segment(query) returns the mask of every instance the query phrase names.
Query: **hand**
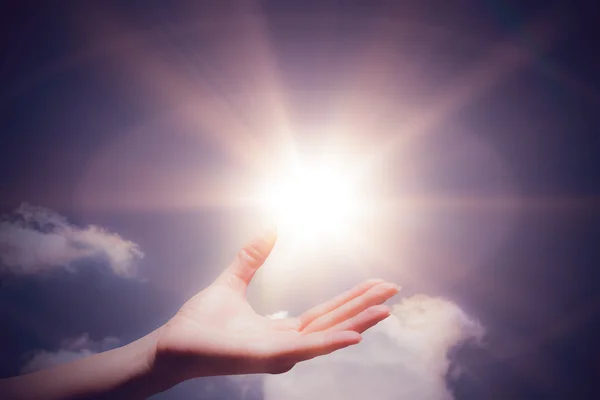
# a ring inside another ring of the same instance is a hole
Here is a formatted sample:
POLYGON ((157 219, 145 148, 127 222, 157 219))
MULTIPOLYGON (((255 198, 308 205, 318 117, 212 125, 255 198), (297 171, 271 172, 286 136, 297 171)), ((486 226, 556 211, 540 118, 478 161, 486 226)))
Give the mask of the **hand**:
POLYGON ((188 301, 169 322, 155 331, 122 347, 30 374, 0 380, 0 397, 4 399, 61 399, 84 398, 137 399, 145 398, 187 379, 203 376, 257 373, 280 373, 289 370, 297 363, 358 343, 362 332, 389 316, 390 310, 383 303, 398 292, 397 286, 380 280, 370 280, 306 312, 299 317, 274 320, 257 315, 246 301, 245 291, 256 271, 264 262, 275 242, 276 232, 271 232, 245 245, 238 256, 214 283, 188 301))
POLYGON ((245 245, 231 264, 210 286, 190 299, 167 324, 158 331, 156 351, 151 367, 164 379, 166 373, 174 383, 187 379, 200 376, 258 373, 281 373, 290 370, 296 363, 329 353, 360 342, 362 333, 390 315, 389 307, 381 304, 397 293, 399 289, 396 285, 379 280, 369 280, 338 296, 309 310, 297 318, 271 319, 256 314, 246 300, 246 289, 256 271, 264 262, 273 248, 276 238, 276 232, 271 231, 245 245))

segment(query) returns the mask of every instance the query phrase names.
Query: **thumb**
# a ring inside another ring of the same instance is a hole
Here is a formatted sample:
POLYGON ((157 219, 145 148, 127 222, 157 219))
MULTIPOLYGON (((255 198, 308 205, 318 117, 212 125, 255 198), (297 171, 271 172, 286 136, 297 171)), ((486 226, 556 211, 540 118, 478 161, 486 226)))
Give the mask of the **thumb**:
POLYGON ((277 230, 274 225, 255 237, 243 246, 234 260, 221 275, 218 280, 220 280, 233 288, 244 292, 257 270, 263 265, 273 248, 277 238, 277 230))

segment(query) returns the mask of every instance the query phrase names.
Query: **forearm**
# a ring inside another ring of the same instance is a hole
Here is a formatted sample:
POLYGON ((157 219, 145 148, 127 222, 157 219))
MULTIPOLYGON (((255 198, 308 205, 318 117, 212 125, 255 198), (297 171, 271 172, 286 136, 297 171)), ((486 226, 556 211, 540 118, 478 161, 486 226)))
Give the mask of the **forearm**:
POLYGON ((4 399, 77 399, 88 398, 101 399, 105 398, 116 399, 143 399, 155 393, 165 390, 171 385, 158 377, 153 375, 152 366, 158 330, 125 346, 66 364, 45 370, 0 381, 0 397, 4 399))

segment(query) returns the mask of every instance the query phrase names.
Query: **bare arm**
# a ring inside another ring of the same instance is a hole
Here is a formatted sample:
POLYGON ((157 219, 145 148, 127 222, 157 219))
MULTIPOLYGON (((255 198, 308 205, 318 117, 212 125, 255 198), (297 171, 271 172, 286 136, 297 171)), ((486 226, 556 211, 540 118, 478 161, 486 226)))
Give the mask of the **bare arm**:
POLYGON ((0 398, 7 399, 57 399, 118 398, 129 399, 144 398, 167 388, 161 388, 162 381, 152 379, 152 355, 156 346, 156 338, 158 330, 125 346, 48 369, 0 381, 0 398))
POLYGON ((215 282, 186 302, 174 317, 162 327, 146 336, 125 346, 53 368, 17 377, 0 380, 0 398, 7 399, 77 399, 83 398, 141 399, 165 390, 184 380, 204 376, 262 373, 280 373, 288 371, 298 362, 320 356, 360 342, 362 332, 389 316, 389 309, 383 303, 398 292, 397 285, 379 280, 369 280, 306 312, 299 317, 271 320, 255 313, 245 299, 245 291, 255 272, 264 262, 274 245, 276 237, 275 232, 269 232, 244 246, 237 257, 215 282))

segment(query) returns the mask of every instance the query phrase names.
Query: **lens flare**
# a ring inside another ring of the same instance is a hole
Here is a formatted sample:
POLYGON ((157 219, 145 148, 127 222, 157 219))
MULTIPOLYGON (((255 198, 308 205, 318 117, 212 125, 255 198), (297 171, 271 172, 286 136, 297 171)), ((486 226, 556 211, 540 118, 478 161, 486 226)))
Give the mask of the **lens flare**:
POLYGON ((359 208, 357 191, 351 176, 345 174, 341 168, 337 168, 330 164, 323 163, 318 165, 305 165, 294 168, 293 172, 280 177, 268 185, 263 198, 263 203, 278 226, 280 234, 302 241, 330 238, 342 235, 355 221, 359 208))

